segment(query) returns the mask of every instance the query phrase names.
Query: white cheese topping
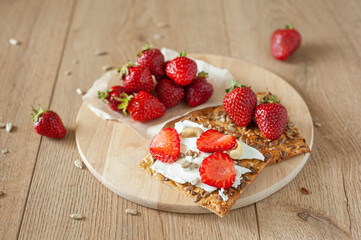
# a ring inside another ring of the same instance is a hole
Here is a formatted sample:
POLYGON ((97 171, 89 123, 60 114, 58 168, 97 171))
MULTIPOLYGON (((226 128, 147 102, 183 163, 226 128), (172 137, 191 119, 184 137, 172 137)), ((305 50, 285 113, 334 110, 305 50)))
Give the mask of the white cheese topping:
MULTIPOLYGON (((182 168, 182 162, 187 161, 192 162, 197 164, 200 166, 203 160, 207 157, 211 155, 211 153, 200 152, 197 147, 197 138, 195 137, 193 138, 181 138, 181 152, 186 153, 189 149, 196 152, 200 155, 195 158, 188 156, 173 163, 164 163, 160 161, 156 161, 151 167, 153 170, 178 183, 184 184, 185 183, 191 183, 191 184, 201 188, 208 192, 212 192, 218 189, 217 188, 206 184, 201 182, 201 178, 199 172, 199 167, 196 168, 192 167, 182 168)), ((239 141, 243 145, 244 149, 244 154, 238 159, 253 159, 264 160, 264 156, 256 149, 249 146, 244 143, 239 141)), ((208 129, 197 123, 186 120, 184 121, 175 123, 175 128, 179 134, 186 128, 193 127, 198 127, 205 131, 208 129)), ((236 175, 235 181, 232 186, 235 188, 240 185, 242 179, 242 175, 251 171, 247 168, 235 165, 236 175)), ((228 196, 224 195, 228 200, 228 196)))
POLYGON ((228 201, 229 198, 226 194, 225 196, 224 189, 225 188, 221 188, 218 192, 219 193, 219 197, 220 195, 224 201, 228 201))

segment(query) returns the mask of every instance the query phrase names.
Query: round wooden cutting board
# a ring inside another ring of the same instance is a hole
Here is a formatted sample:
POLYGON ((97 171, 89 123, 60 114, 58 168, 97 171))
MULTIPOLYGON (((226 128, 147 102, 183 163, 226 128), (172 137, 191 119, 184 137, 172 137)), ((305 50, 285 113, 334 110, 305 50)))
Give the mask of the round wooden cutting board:
MULTIPOLYGON (((138 167, 139 161, 148 154, 149 140, 144 139, 127 126, 117 121, 106 121, 96 116, 84 103, 80 109, 77 117, 76 134, 76 140, 79 152, 85 164, 92 174, 108 188, 122 197, 141 205, 156 209, 175 212, 190 213, 210 213, 209 211, 199 206, 175 190, 150 176, 138 167)), ((255 92, 263 91, 267 88, 279 97, 287 108, 289 117, 294 123, 311 148, 313 140, 313 127, 311 115, 301 96, 284 80, 278 76, 260 67, 238 59, 214 55, 198 54, 192 54, 191 57, 205 61, 219 67, 228 69, 234 77, 244 83, 250 84, 255 92)), ((236 209, 259 201, 278 191, 293 179, 302 169, 310 154, 303 154, 280 163, 269 166, 265 169, 244 193, 231 209, 236 209)), ((223 88, 215 91, 224 91, 223 88)))

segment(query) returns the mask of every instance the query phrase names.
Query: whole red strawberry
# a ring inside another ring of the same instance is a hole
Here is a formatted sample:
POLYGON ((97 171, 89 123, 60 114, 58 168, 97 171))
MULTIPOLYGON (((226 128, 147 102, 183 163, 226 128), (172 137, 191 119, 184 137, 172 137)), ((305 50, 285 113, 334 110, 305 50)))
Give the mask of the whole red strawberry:
POLYGON ((164 104, 166 108, 171 108, 175 106, 180 102, 182 101, 185 93, 184 88, 176 83, 169 79, 164 78, 159 80, 158 80, 157 84, 155 88, 156 94, 158 99, 164 104))
POLYGON ((265 98, 266 103, 261 104, 256 107, 255 113, 255 117, 256 121, 261 133, 267 138, 271 140, 276 140, 280 138, 285 128, 287 121, 287 111, 285 107, 279 103, 275 102, 275 98, 274 94, 270 100, 267 94, 265 98))
POLYGON ((180 57, 178 57, 168 62, 166 66, 166 75, 176 83, 182 86, 185 86, 189 84, 193 81, 196 76, 197 72, 197 67, 196 62, 186 57, 186 53, 184 50, 180 55, 180 57))
POLYGON ((163 116, 166 112, 166 108, 163 103, 159 101, 156 97, 149 93, 144 91, 140 91, 140 92, 133 96, 131 95, 126 98, 121 99, 122 104, 119 107, 122 109, 126 109, 130 114, 133 119, 137 121, 143 122, 158 118, 163 116))
POLYGON ((110 108, 114 111, 126 113, 124 111, 124 109, 120 109, 119 105, 121 104, 121 99, 127 97, 130 93, 127 91, 126 91, 124 87, 120 86, 114 86, 104 92, 98 91, 98 98, 103 100, 104 102, 108 104, 110 108))
POLYGON ((152 92, 154 87, 154 83, 152 77, 152 75, 148 68, 143 66, 134 66, 130 61, 129 63, 118 69, 118 71, 121 75, 123 80, 123 85, 125 89, 129 92, 136 93, 141 91, 152 92))
POLYGON ((53 111, 47 110, 42 109, 41 105, 39 110, 36 110, 33 106, 32 109, 34 113, 30 113, 30 115, 34 124, 34 128, 37 133, 44 136, 52 138, 63 138, 66 134, 66 128, 65 128, 61 119, 58 115, 58 114, 53 111))
POLYGON ((205 102, 213 95, 213 86, 207 81, 208 75, 208 74, 202 71, 186 88, 185 95, 185 99, 188 105, 192 107, 194 107, 204 103, 205 102))
POLYGON ((271 52, 274 57, 279 60, 284 60, 286 59, 293 53, 298 49, 301 43, 301 36, 298 31, 294 29, 292 25, 287 25, 285 29, 279 29, 274 32, 271 37, 271 52))
POLYGON ((228 154, 220 152, 216 152, 218 153, 214 153, 203 160, 199 169, 199 172, 201 177, 201 181, 206 184, 212 186, 219 188, 223 188, 225 189, 230 188, 233 184, 235 180, 236 175, 235 164, 228 154))
POLYGON ((158 160, 162 162, 169 163, 171 163, 177 160, 179 156, 180 152, 180 138, 178 132, 173 128, 165 128, 160 131, 160 133, 155 136, 154 137, 151 142, 149 150, 152 155, 153 156, 158 160))
POLYGON ((152 48, 151 44, 146 43, 146 44, 138 55, 138 60, 137 58, 138 65, 140 65, 148 68, 153 75, 157 78, 163 77, 165 74, 165 65, 164 56, 159 49, 152 48))
POLYGON ((223 100, 223 105, 226 111, 231 118, 238 126, 242 127, 247 126, 250 122, 252 118, 257 102, 257 98, 255 94, 250 87, 245 86, 237 84, 236 80, 232 80, 232 84, 231 88, 226 90, 227 93, 223 100))

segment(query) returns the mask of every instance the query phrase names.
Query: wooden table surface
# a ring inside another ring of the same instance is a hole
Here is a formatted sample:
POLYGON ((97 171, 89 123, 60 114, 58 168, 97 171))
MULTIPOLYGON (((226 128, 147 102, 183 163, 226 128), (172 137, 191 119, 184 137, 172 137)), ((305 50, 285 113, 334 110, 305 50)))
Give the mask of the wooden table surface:
POLYGON ((5 194, 0 197, 0 239, 261 239, 361 239, 361 146, 360 109, 361 94, 361 2, 356 0, 344 1, 331 0, 281 1, 143 1, 31 0, 5 0, 0 2, 0 122, 10 122, 15 126, 10 134, 0 128, 0 149, 9 149, 9 154, 0 154, 0 188, 5 194), (212 214, 191 215, 163 212, 139 206, 119 197, 107 189, 87 171, 76 168, 73 161, 80 158, 75 143, 75 119, 82 100, 76 92, 77 88, 88 89, 103 72, 102 67, 108 64, 117 67, 132 59, 147 40, 156 47, 166 47, 196 53, 207 53, 224 55, 243 59, 276 73, 288 81, 304 98, 315 121, 322 123, 321 127, 315 129, 314 147, 308 163, 292 182, 275 194, 255 204, 231 212, 224 220, 212 214), (50 108, 59 113, 68 129, 65 139, 57 140, 41 137, 34 132, 28 113, 32 104, 50 108), (285 63, 276 60, 270 55, 269 38, 274 29, 293 23, 303 36, 301 49, 285 63), (68 218, 70 213, 82 213, 86 219, 78 221, 68 218), (139 214, 135 216, 124 214, 127 208, 137 209, 139 214), (12 37, 22 44, 13 47, 8 41, 12 37), (95 50, 108 51, 107 55, 95 57, 95 50), (302 186, 311 193, 306 196, 299 191, 302 186), (168 23, 166 28, 157 28, 159 22, 168 23), (72 60, 78 60, 79 64, 72 64, 72 60))

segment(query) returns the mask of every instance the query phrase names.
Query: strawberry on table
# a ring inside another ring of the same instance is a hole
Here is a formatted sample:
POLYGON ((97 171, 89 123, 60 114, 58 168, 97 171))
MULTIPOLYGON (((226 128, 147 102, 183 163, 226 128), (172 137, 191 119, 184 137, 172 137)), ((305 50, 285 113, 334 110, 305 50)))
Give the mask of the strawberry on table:
POLYGON ((275 58, 282 61, 286 59, 293 53, 298 49, 301 43, 301 36, 299 32, 295 29, 294 29, 292 25, 287 25, 285 29, 278 29, 272 34, 271 39, 271 52, 274 57, 275 58))
POLYGON ((112 87, 106 91, 104 92, 98 91, 98 98, 103 100, 104 102, 108 104, 110 108, 114 111, 126 113, 124 111, 124 109, 119 109, 119 105, 121 104, 121 99, 127 97, 130 93, 127 91, 126 91, 124 87, 120 86, 117 85, 112 87))
POLYGON ((200 136, 197 140, 197 147, 200 151, 205 152, 211 153, 214 152, 219 152, 231 150, 236 144, 237 142, 235 138, 231 135, 226 135, 218 131, 211 129, 209 129, 200 136))
POLYGON ((136 66, 130 62, 127 63, 127 64, 117 70, 119 71, 122 77, 124 87, 128 92, 135 93, 142 91, 151 92, 152 92, 154 87, 154 83, 152 77, 152 75, 148 68, 143 66, 136 66))
POLYGON ((236 175, 236 171, 234 166, 235 164, 233 160, 229 156, 229 155, 225 153, 218 152, 211 155, 204 159, 200 167, 199 172, 201 177, 201 181, 206 184, 212 186, 219 188, 223 188, 226 189, 231 187, 235 180, 236 175))
POLYGON ((165 63, 164 56, 159 49, 153 48, 150 44, 146 43, 146 44, 138 55, 138 60, 137 58, 138 65, 140 65, 148 68, 150 71, 157 79, 164 76, 165 74, 165 63))
POLYGON ((193 81, 196 76, 197 72, 197 67, 196 62, 186 57, 186 51, 183 51, 180 55, 180 56, 168 62, 166 66, 166 75, 176 83, 182 86, 185 86, 189 84, 193 81))
POLYGON ((172 163, 176 161, 178 158, 180 154, 180 138, 178 132, 173 128, 165 128, 160 131, 152 140, 150 144, 150 152, 154 158, 155 157, 158 160, 162 162, 168 163, 172 163))
POLYGON ((33 107, 32 106, 33 113, 30 113, 31 118, 34 125, 34 128, 37 133, 44 136, 52 138, 63 138, 66 134, 66 128, 65 128, 61 119, 57 113, 53 111, 49 110, 45 110, 40 106, 40 110, 37 110, 33 107))
POLYGON ((251 89, 251 88, 243 85, 239 85, 236 80, 232 80, 232 87, 226 90, 227 93, 223 100, 223 105, 226 111, 231 118, 238 126, 242 127, 247 126, 250 122, 252 118, 257 102, 257 98, 255 94, 251 89))
POLYGON ((285 128, 287 121, 287 112, 286 108, 282 105, 275 101, 275 95, 272 95, 272 97, 270 100, 267 93, 264 100, 267 102, 257 106, 255 112, 255 117, 256 121, 261 133, 267 138, 271 140, 276 140, 280 138, 285 128))
POLYGON ((213 92, 213 86, 207 81, 208 75, 208 74, 202 71, 203 72, 199 73, 197 77, 186 87, 185 98, 186 101, 189 106, 194 107, 204 103, 205 102, 212 96, 213 92))
POLYGON ((163 116, 166 112, 166 108, 163 103, 159 101, 156 97, 149 93, 144 91, 140 91, 140 92, 134 95, 135 96, 130 95, 125 98, 121 99, 122 104, 118 107, 123 110, 124 109, 128 111, 133 119, 137 121, 143 122, 158 118, 163 116))
POLYGON ((158 80, 155 90, 157 97, 165 106, 167 108, 171 108, 175 106, 180 102, 182 101, 185 93, 184 88, 171 80, 166 78, 161 78, 163 79, 158 80))

